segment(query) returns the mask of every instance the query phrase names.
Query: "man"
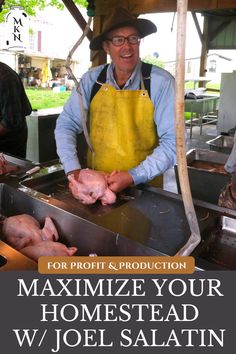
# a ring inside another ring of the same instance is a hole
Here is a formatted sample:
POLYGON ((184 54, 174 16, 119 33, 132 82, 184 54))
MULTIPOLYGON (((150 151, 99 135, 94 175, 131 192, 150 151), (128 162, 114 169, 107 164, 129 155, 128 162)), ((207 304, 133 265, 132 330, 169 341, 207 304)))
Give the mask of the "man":
POLYGON ((236 133, 235 131, 234 138, 234 144, 231 152, 227 161, 225 165, 225 170, 229 173, 236 173, 236 133))
POLYGON ((3 152, 11 154, 15 156, 24 158, 26 155, 27 134, 26 115, 30 114, 32 110, 31 105, 27 97, 21 80, 17 73, 7 65, 0 62, 0 152, 3 152))
MULTIPOLYGON (((90 49, 95 50, 103 49, 111 58, 111 63, 107 66, 103 65, 92 69, 83 75, 80 82, 80 88, 82 92, 84 109, 89 112, 89 127, 91 144, 95 152, 93 156, 88 153, 88 167, 109 173, 107 179, 109 187, 113 192, 118 192, 133 184, 145 183, 161 175, 169 168, 174 165, 176 156, 174 122, 174 79, 168 72, 155 66, 143 65, 140 60, 139 55, 140 39, 156 31, 156 26, 150 21, 146 19, 138 19, 122 8, 117 8, 104 23, 104 28, 101 34, 93 39, 90 44, 90 49)), ((79 97, 78 92, 74 91, 58 119, 55 134, 57 145, 57 151, 67 175, 72 174, 77 177, 81 167, 77 157, 76 144, 76 136, 82 132, 82 123, 79 97)), ((160 177, 159 186, 162 182, 160 177)))
POLYGON ((231 174, 231 180, 224 188, 221 193, 219 197, 218 205, 221 206, 232 209, 236 210, 236 133, 235 131, 234 140, 234 144, 232 150, 224 167, 227 172, 231 174))

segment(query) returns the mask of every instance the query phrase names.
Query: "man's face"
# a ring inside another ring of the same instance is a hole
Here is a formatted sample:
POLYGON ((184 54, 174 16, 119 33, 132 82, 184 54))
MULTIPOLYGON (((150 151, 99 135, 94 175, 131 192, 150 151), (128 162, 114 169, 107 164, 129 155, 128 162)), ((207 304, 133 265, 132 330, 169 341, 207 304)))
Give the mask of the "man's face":
MULTIPOLYGON (((115 65, 116 72, 132 73, 132 72, 137 64, 139 59, 139 46, 140 42, 132 44, 126 39, 122 45, 118 46, 115 45, 109 40, 103 42, 103 48, 106 53, 110 55, 112 60, 115 65)), ((139 36, 137 30, 133 27, 124 27, 119 29, 114 30, 108 33, 107 38, 110 39, 121 36, 124 37, 135 36, 139 36)), ((132 42, 132 40, 135 37, 130 37, 132 42)))

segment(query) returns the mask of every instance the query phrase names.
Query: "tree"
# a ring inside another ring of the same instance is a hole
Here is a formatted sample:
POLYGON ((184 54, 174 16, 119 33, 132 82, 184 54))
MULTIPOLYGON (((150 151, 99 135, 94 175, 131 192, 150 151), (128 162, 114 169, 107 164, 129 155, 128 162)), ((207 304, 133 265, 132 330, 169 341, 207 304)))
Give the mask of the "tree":
MULTIPOLYGON (((6 0, 3 2, 4 4, 2 7, 2 11, 0 14, 0 22, 3 22, 5 19, 5 15, 9 12, 11 7, 15 6, 19 6, 23 7, 25 11, 29 16, 33 16, 35 15, 37 10, 42 10, 48 6, 53 6, 57 8, 62 10, 64 9, 64 5, 62 1, 60 0, 6 0)), ((87 5, 87 1, 85 0, 73 0, 75 4, 85 7, 87 5)))
POLYGON ((164 62, 161 62, 163 61, 157 59, 155 55, 155 52, 154 55, 147 55, 143 58, 142 59, 143 63, 144 62, 158 66, 162 68, 164 68, 164 62))

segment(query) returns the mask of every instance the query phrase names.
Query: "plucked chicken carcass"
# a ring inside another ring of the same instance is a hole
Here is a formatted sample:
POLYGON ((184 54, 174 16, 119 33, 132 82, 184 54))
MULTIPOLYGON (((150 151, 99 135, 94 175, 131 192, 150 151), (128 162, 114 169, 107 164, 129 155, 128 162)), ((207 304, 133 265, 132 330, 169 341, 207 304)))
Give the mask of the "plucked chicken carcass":
POLYGON ((11 172, 15 171, 19 168, 16 166, 11 166, 7 161, 5 158, 3 153, 0 153, 0 175, 1 175, 11 172))
POLYGON ((4 239, 7 243, 25 255, 34 260, 37 261, 40 256, 70 256, 74 255, 77 251, 77 247, 66 247, 63 243, 58 242, 59 236, 56 228, 53 222, 50 217, 45 217, 45 223, 43 228, 41 228, 39 223, 36 219, 31 216, 26 214, 21 214, 23 215, 18 215, 9 217, 4 220, 2 224, 2 231, 4 239))
POLYGON ((26 256, 36 261, 37 261, 40 256, 70 256, 74 255, 77 251, 77 247, 68 247, 63 244, 59 242, 55 242, 48 240, 44 241, 42 241, 32 246, 28 246, 20 250, 20 252, 24 254, 26 256))
POLYGON ((104 174, 90 169, 82 169, 77 180, 73 174, 68 176, 69 182, 69 187, 73 195, 76 199, 80 200, 81 203, 89 205, 90 204, 94 204, 97 200, 101 201, 102 205, 106 205, 115 203, 116 199, 116 195, 109 188, 104 174))
POLYGON ((26 214, 7 217, 3 222, 2 232, 5 240, 10 245, 16 249, 19 250, 27 246, 34 245, 44 240, 50 240, 57 241, 59 237, 55 226, 53 222, 50 217, 46 217, 44 227, 41 229, 39 222, 31 216, 26 214))

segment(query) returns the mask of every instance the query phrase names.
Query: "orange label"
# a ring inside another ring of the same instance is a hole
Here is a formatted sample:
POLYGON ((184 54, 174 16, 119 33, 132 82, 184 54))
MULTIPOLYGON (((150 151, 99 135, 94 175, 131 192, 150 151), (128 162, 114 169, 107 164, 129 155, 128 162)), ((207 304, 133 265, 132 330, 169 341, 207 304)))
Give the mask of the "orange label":
POLYGON ((194 258, 190 256, 189 257, 149 256, 134 256, 124 257, 98 256, 90 257, 92 256, 62 257, 52 257, 44 256, 46 257, 39 257, 38 268, 39 273, 46 274, 192 274, 195 270, 195 262, 194 258))

